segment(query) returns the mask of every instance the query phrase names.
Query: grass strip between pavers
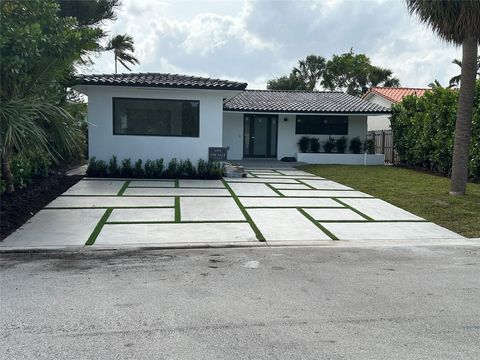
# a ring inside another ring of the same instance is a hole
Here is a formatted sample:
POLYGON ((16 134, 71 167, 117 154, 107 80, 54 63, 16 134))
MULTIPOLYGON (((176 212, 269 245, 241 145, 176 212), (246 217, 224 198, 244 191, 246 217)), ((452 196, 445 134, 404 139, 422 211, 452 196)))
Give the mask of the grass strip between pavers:
POLYGON ((223 179, 222 180, 222 181, 224 185, 230 193, 232 198, 233 198, 239 208, 254 232, 258 240, 262 242, 263 242, 267 241, 252 219, 243 205, 240 201, 237 196, 227 182, 223 179))
POLYGON ((336 236, 323 226, 310 215, 305 211, 301 208, 297 208, 297 210, 309 220, 323 232, 327 235, 333 240, 339 240, 336 236))
POLYGON ((118 192, 117 195, 118 196, 123 196, 124 193, 128 187, 130 183, 130 181, 126 181, 118 192))
POLYGON ((332 201, 333 200, 344 206, 354 212, 363 217, 369 221, 374 221, 374 219, 365 214, 358 210, 347 204, 335 197, 332 197, 332 201))
MULTIPOLYGON (((107 220, 106 224, 110 225, 133 224, 176 224, 179 222, 173 221, 116 221, 108 222, 107 220)), ((182 224, 218 224, 227 223, 225 224, 232 223, 247 223, 247 221, 245 220, 207 220, 203 221, 181 221, 182 224)))
POLYGON ((178 188, 179 188, 179 179, 176 179, 174 180, 175 186, 173 187, 178 188))
POLYGON ((281 197, 285 197, 285 195, 283 194, 271 184, 269 183, 264 183, 264 184, 281 197))
POLYGON ((305 185, 306 186, 310 188, 308 189, 317 190, 316 188, 306 183, 300 179, 296 179, 296 181, 297 181, 301 184, 305 185))
POLYGON ((108 208, 102 216, 94 229, 92 233, 85 244, 85 245, 89 246, 94 244, 98 236, 113 210, 113 208, 108 208))
POLYGON ((179 196, 175 196, 175 222, 177 223, 181 222, 181 215, 180 202, 180 198, 179 196))

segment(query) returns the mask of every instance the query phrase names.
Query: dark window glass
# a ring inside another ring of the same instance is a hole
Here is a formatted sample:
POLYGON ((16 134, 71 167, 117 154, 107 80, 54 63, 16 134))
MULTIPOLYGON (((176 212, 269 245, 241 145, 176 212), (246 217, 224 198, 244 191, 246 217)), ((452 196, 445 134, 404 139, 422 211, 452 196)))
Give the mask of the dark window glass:
POLYGON ((304 134, 327 135, 348 135, 348 116, 336 116, 314 115, 296 115, 296 134, 304 134))
POLYGON ((199 137, 199 101, 169 100, 147 99, 113 98, 113 127, 115 135, 145 135, 168 136, 199 137))

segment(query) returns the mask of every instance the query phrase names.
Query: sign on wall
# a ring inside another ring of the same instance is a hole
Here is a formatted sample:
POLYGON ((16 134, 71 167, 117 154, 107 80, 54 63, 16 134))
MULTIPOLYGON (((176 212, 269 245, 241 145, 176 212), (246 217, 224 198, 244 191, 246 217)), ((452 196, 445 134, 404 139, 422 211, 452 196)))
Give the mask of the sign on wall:
POLYGON ((208 152, 209 161, 226 161, 227 159, 227 148, 225 147, 209 147, 208 152))

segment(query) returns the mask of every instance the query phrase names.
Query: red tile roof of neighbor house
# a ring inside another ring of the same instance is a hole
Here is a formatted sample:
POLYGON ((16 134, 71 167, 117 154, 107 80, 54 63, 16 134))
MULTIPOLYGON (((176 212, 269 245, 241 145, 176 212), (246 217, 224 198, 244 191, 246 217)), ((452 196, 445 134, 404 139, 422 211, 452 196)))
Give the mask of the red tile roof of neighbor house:
POLYGON ((404 96, 411 95, 415 95, 419 97, 424 95, 423 94, 427 91, 431 89, 427 88, 420 88, 398 87, 372 87, 368 92, 363 95, 364 100, 369 94, 373 93, 383 97, 392 102, 396 103, 401 102, 404 96))

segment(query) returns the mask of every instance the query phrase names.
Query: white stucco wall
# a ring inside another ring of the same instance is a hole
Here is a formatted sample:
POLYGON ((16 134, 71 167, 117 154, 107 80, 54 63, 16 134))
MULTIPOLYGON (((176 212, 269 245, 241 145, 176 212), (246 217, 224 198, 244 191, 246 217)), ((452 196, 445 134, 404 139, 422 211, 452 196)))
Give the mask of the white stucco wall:
POLYGON ((229 113, 225 112, 223 115, 223 147, 229 147, 227 154, 227 158, 230 160, 241 160, 243 157, 243 139, 244 115, 243 113, 233 112, 229 113))
POLYGON ((107 161, 115 154, 119 160, 130 157, 132 161, 163 158, 166 163, 174 157, 179 160, 190 159, 195 164, 200 158, 208 160, 208 146, 222 146, 223 100, 225 95, 222 91, 208 90, 166 89, 153 89, 99 86, 89 86, 88 91, 89 146, 89 155, 107 161), (199 137, 149 136, 125 135, 113 135, 113 116, 112 97, 120 97, 195 100, 199 100, 199 137))
MULTIPOLYGON (((243 157, 243 125, 244 113, 240 112, 224 112, 223 135, 223 146, 227 146, 230 148, 227 154, 229 160, 241 160, 243 157)), ((295 135, 295 122, 296 114, 278 114, 278 139, 277 158, 280 159, 283 157, 294 157, 298 151, 297 142, 303 135, 295 135)), ((366 138, 367 128, 367 116, 361 115, 349 115, 348 134, 346 136, 349 140, 358 136, 362 141, 366 138)), ((323 149, 324 142, 328 140, 329 135, 304 135, 307 136, 319 138, 323 149)), ((342 136, 333 136, 334 139, 342 136)))
MULTIPOLYGON (((375 116, 368 116, 368 131, 379 130, 387 130, 391 128, 390 121, 390 115, 379 115, 375 116)), ((388 100, 383 97, 373 93, 367 95, 366 100, 378 104, 387 108, 391 108, 392 102, 388 100)))

